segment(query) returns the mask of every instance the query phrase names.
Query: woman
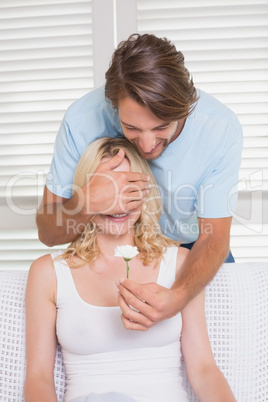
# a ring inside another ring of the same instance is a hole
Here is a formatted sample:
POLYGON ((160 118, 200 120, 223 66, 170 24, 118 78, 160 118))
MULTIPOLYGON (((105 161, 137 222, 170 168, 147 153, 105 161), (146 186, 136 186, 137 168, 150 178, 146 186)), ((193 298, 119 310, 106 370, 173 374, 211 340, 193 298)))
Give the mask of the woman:
POLYGON ((148 165, 137 153, 132 144, 123 139, 104 138, 94 142, 87 148, 78 165, 74 179, 74 189, 80 189, 85 185, 91 173, 95 172, 99 164, 111 159, 121 149, 126 153, 123 162, 114 170, 123 171, 133 171, 148 174, 151 182, 149 193, 143 205, 130 213, 111 215, 100 214, 94 216, 78 238, 63 252, 44 256, 35 261, 30 268, 26 294, 26 332, 27 370, 25 384, 25 401, 57 401, 53 377, 54 362, 57 338, 61 346, 68 380, 65 401, 101 400, 106 401, 135 401, 170 402, 187 401, 180 374, 181 348, 185 362, 189 380, 200 401, 235 401, 232 391, 214 361, 207 333, 204 308, 204 291, 198 295, 176 316, 159 323, 146 332, 126 330, 121 321, 121 311, 118 304, 118 289, 116 284, 126 276, 126 264, 124 259, 115 256, 115 247, 125 245, 137 246, 139 253, 130 263, 130 278, 139 283, 155 282, 167 288, 172 286, 188 252, 185 248, 177 247, 174 241, 164 236, 160 231, 158 222, 161 212, 161 203, 156 184, 148 165))

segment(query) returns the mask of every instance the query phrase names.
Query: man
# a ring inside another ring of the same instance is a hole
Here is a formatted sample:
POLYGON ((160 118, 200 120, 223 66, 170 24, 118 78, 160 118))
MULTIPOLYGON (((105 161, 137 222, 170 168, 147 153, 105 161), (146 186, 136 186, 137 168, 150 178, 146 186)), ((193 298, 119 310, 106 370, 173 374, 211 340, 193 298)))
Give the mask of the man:
POLYGON ((146 35, 133 35, 116 49, 106 76, 105 94, 103 88, 96 89, 74 103, 68 110, 60 128, 55 145, 55 151, 42 202, 37 215, 37 222, 40 240, 49 246, 71 242, 96 213, 115 215, 129 213, 143 203, 149 184, 145 175, 114 171, 125 155, 121 151, 111 160, 101 164, 86 186, 72 196, 73 175, 80 156, 91 141, 104 136, 124 136, 135 145, 139 153, 149 162, 159 186, 164 206, 160 222, 164 233, 181 242, 191 250, 180 275, 170 291, 155 284, 139 285, 128 279, 118 284, 120 293, 119 302, 125 327, 134 330, 146 330, 156 323, 177 313, 211 280, 228 255, 232 213, 235 209, 237 184, 242 145, 242 130, 237 118, 230 110, 208 94, 196 90, 184 63, 184 57, 168 40, 146 35), (133 309, 128 306, 139 307, 139 321, 133 314, 133 309), (141 306, 140 300, 146 301, 141 306))

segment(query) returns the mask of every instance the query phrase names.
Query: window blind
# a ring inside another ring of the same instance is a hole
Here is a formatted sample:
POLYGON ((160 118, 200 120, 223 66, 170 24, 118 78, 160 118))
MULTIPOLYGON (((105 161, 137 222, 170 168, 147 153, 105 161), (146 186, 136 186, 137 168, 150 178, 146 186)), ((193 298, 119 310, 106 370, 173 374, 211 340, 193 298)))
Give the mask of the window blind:
POLYGON ((264 211, 268 208, 267 202, 268 180, 268 49, 268 0, 205 0, 201 2, 197 0, 168 0, 164 2, 160 0, 137 0, 137 21, 139 33, 153 33, 161 37, 166 37, 174 43, 178 50, 182 51, 185 57, 185 63, 192 75, 197 87, 211 94, 232 109, 238 116, 243 127, 244 137, 244 143, 240 173, 238 210, 234 220, 231 233, 231 243, 232 249, 238 261, 245 261, 263 259, 268 260, 268 218, 264 211), (256 191, 258 194, 258 200, 254 199, 256 191), (257 219, 255 209, 259 210, 257 219))
POLYGON ((0 267, 4 269, 11 268, 15 269, 28 268, 32 260, 43 254, 47 248, 38 241, 35 225, 35 213, 42 196, 45 179, 53 155, 53 146, 58 128, 65 111, 72 102, 93 88, 92 19, 92 2, 88 0, 1 0, 0 5, 0 177, 0 212, 1 216, 0 235, 0 267))
MULTIPOLYGON (((75 100, 93 88, 95 78, 94 71, 98 71, 95 54, 96 40, 93 30, 93 13, 100 4, 100 0, 1 0, 0 5, 0 221, 0 269, 28 269, 31 261, 50 250, 38 241, 35 223, 35 213, 42 196, 44 181, 52 157, 54 140, 61 120, 66 109, 75 100)), ((118 38, 122 36, 120 25, 124 21, 126 27, 138 25, 138 32, 153 32, 160 36, 168 36, 185 55, 187 66, 192 73, 197 86, 218 98, 237 113, 243 126, 245 139, 240 177, 240 205, 244 206, 232 228, 232 248, 238 260, 267 259, 268 230, 267 181, 267 142, 268 136, 267 119, 267 57, 267 1, 232 0, 207 0, 201 4, 198 0, 181 1, 137 0, 137 13, 122 13, 122 1, 114 0, 113 7, 117 5, 121 12, 116 11, 116 26, 118 38)), ((98 43, 103 43, 112 32, 105 26, 98 43)), ((95 23, 105 25, 102 18, 99 22, 94 17, 95 23)))

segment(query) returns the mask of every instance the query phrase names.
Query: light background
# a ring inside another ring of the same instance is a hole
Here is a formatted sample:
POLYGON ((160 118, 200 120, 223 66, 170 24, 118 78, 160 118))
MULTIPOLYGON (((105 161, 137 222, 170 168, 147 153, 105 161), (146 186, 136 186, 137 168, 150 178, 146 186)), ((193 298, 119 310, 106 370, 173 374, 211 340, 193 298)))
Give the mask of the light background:
POLYGON ((196 86, 210 93, 234 110, 243 125, 244 137, 243 157, 240 172, 239 201, 231 232, 231 247, 237 262, 268 260, 268 47, 268 0, 164 0, 94 0, 90 1, 58 0, 1 0, 0 5, 0 269, 27 269, 34 259, 50 250, 38 240, 35 219, 36 208, 41 200, 44 182, 53 153, 53 146, 58 128, 65 111, 72 102, 94 88, 103 84, 105 72, 114 49, 120 41, 125 39, 133 32, 148 32, 167 37, 184 53, 187 67, 192 74, 196 86))

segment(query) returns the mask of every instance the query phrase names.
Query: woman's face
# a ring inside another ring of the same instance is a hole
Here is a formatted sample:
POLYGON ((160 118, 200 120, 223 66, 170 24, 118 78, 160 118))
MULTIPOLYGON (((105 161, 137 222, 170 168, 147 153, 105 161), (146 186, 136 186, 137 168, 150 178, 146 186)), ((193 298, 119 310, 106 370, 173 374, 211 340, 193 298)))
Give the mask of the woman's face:
MULTIPOLYGON (((97 234, 103 234, 116 236, 117 237, 129 233, 133 234, 134 225, 140 216, 141 212, 141 207, 134 210, 129 213, 110 215, 96 214, 92 220, 97 226, 97 234)), ((130 164, 128 160, 124 158, 121 164, 116 168, 112 171, 121 171, 130 172, 130 164)), ((104 162, 108 160, 108 158, 103 158, 100 162, 104 162)))

